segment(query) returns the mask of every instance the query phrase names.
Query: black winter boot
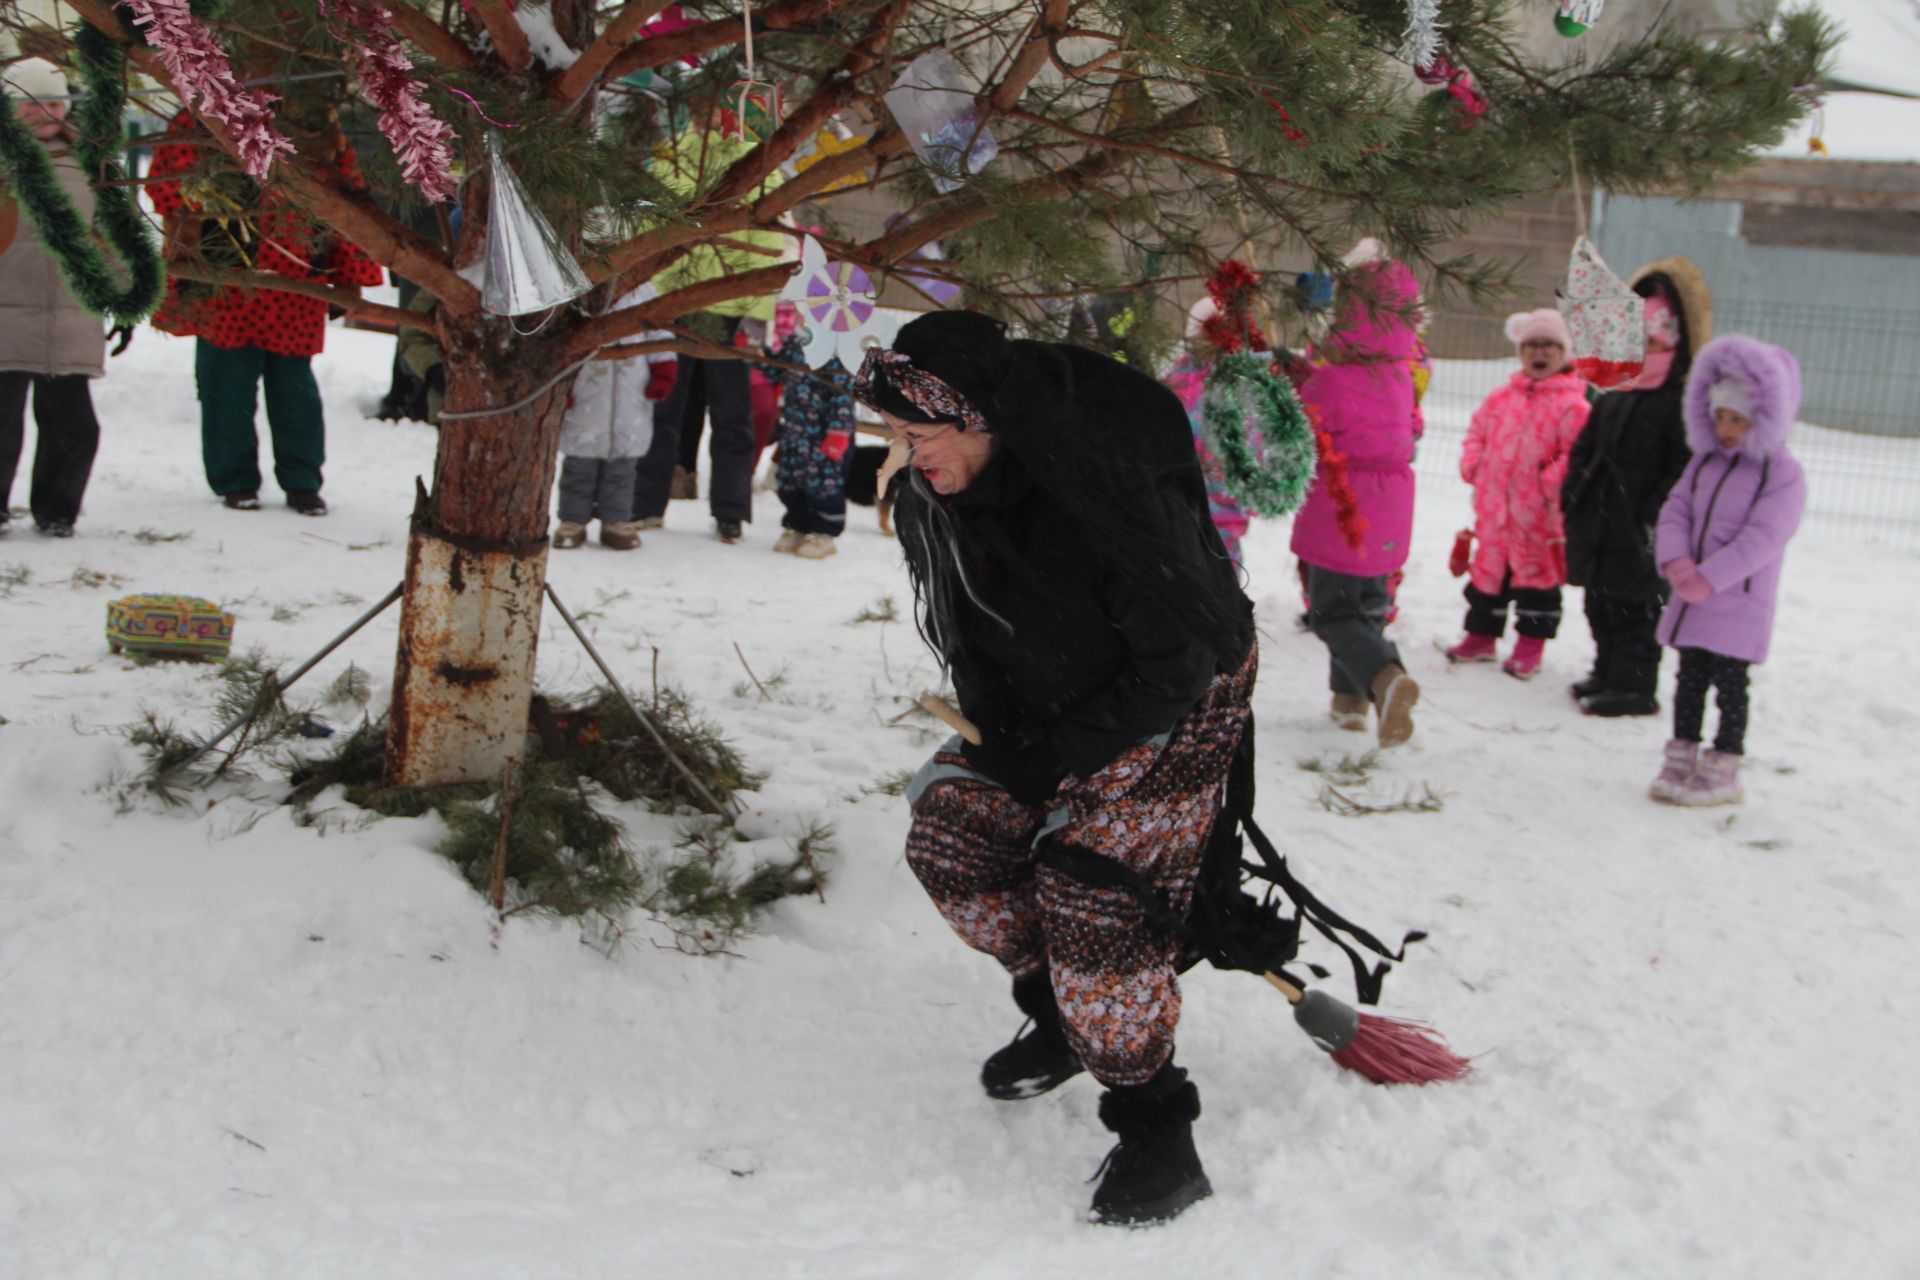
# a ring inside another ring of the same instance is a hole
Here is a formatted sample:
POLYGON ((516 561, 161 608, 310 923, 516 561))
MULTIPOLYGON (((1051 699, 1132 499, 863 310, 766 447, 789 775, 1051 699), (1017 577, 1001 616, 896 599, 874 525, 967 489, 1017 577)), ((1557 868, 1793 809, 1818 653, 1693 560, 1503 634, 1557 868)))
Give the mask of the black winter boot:
POLYGON ((1001 1100, 1024 1100, 1042 1095, 1084 1070, 1066 1039, 1048 971, 1044 969, 1013 981, 1013 1000, 1031 1020, 1010 1043, 991 1055, 982 1066, 981 1082, 989 1097, 1001 1100))
POLYGON ((1101 1166, 1104 1175, 1093 1198, 1089 1219, 1098 1224, 1140 1226, 1169 1220, 1212 1191, 1194 1146, 1191 1123, 1201 1114, 1197 1090, 1183 1070, 1170 1063, 1145 1085, 1110 1089, 1102 1096, 1098 1112, 1103 1123, 1120 1138, 1101 1166))

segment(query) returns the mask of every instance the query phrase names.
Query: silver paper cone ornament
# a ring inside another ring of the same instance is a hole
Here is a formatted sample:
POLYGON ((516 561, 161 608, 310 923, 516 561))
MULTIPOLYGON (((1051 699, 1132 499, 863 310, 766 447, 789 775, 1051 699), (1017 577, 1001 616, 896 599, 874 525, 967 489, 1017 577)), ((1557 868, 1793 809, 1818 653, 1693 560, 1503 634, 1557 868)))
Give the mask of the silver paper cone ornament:
POLYGON ((488 133, 492 193, 491 214, 487 230, 483 308, 493 314, 513 316, 548 310, 577 298, 593 286, 542 214, 532 205, 506 159, 499 134, 488 133))

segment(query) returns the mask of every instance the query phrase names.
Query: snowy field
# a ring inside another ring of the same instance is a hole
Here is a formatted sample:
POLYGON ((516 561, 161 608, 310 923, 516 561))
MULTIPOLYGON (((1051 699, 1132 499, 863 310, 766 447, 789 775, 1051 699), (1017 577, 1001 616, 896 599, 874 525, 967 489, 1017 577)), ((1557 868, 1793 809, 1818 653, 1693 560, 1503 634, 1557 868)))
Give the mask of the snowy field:
MULTIPOLYGON (((567 924, 515 919, 498 932, 483 903, 434 852, 439 820, 339 821, 300 829, 266 785, 208 808, 115 810, 113 786, 139 759, 112 731, 146 708, 207 727, 214 672, 110 657, 100 633, 107 600, 136 590, 211 595, 239 614, 238 643, 291 663, 314 651, 399 580, 414 477, 430 470, 433 433, 359 417, 385 384, 386 342, 337 330, 319 368, 331 421, 327 519, 218 508, 201 481, 188 346, 144 330, 98 393, 106 437, 77 539, 43 540, 22 519, 0 546, 0 1229, 0 1276, 13 1280, 518 1280, 695 1277, 1387 1277, 1908 1277, 1920 1275, 1920 1113, 1908 1071, 1920 1056, 1920 807, 1913 784, 1920 725, 1909 670, 1917 558, 1810 527, 1791 548, 1774 659, 1757 673, 1745 806, 1689 813, 1646 800, 1667 722, 1582 720, 1564 691, 1591 657, 1576 598, 1541 679, 1525 685, 1484 666, 1451 674, 1437 651, 1463 613, 1444 551, 1467 515, 1467 488, 1427 474, 1397 640, 1426 691, 1413 744, 1383 760, 1359 795, 1385 801, 1432 787, 1442 811, 1338 817, 1301 761, 1333 761, 1365 742, 1327 723, 1324 650, 1299 631, 1285 525, 1257 525, 1247 553, 1264 632, 1258 714, 1262 823, 1326 899, 1382 933, 1432 931, 1386 986, 1385 1010, 1429 1018, 1479 1064, 1467 1084, 1392 1091, 1337 1070, 1293 1028, 1282 1000, 1245 974, 1191 974, 1180 1051, 1205 1101, 1196 1135, 1217 1195, 1169 1227, 1134 1233, 1086 1226, 1087 1178, 1109 1145, 1086 1077, 1027 1104, 987 1102, 974 1073, 1019 1023, 995 967, 951 938, 903 864, 904 802, 861 789, 921 762, 933 736, 887 722, 935 677, 910 625, 851 622, 879 599, 910 600, 896 550, 857 509, 841 556, 816 564, 770 555, 777 505, 763 493, 744 546, 720 546, 700 505, 680 502, 638 553, 556 553, 552 579, 632 688, 660 678, 688 690, 767 777, 749 826, 770 841, 830 818, 841 850, 824 897, 783 901, 732 958, 688 959, 640 920, 609 956, 567 924), (764 682, 785 673, 770 702, 745 679, 735 642, 764 682)), ((387 615, 307 678, 314 694, 352 660, 371 672, 384 702, 396 622, 387 615)), ((539 654, 542 687, 578 690, 593 678, 580 647, 550 618, 539 654)), ((667 819, 630 814, 637 848, 671 838, 667 819)))

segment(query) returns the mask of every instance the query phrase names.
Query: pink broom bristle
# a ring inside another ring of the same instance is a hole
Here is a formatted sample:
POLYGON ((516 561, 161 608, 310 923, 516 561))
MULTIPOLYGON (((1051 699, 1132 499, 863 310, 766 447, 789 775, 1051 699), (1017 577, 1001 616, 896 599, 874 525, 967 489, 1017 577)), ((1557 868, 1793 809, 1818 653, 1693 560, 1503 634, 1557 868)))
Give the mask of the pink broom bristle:
POLYGON ((1459 1080, 1472 1071, 1471 1061, 1454 1053, 1439 1032, 1424 1022, 1365 1013, 1359 1015, 1359 1029, 1349 1046, 1331 1055, 1339 1066, 1359 1073, 1377 1084, 1417 1084, 1459 1080))

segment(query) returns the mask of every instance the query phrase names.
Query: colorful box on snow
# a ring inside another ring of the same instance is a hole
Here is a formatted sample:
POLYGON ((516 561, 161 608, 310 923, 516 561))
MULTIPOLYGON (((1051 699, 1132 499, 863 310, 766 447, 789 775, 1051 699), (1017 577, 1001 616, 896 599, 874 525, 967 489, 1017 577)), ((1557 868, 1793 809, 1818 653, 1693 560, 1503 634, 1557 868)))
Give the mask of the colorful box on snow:
POLYGON ((235 619, 213 602, 195 597, 158 594, 137 594, 109 602, 105 635, 111 649, 146 656, 217 660, 226 659, 230 650, 235 619))

